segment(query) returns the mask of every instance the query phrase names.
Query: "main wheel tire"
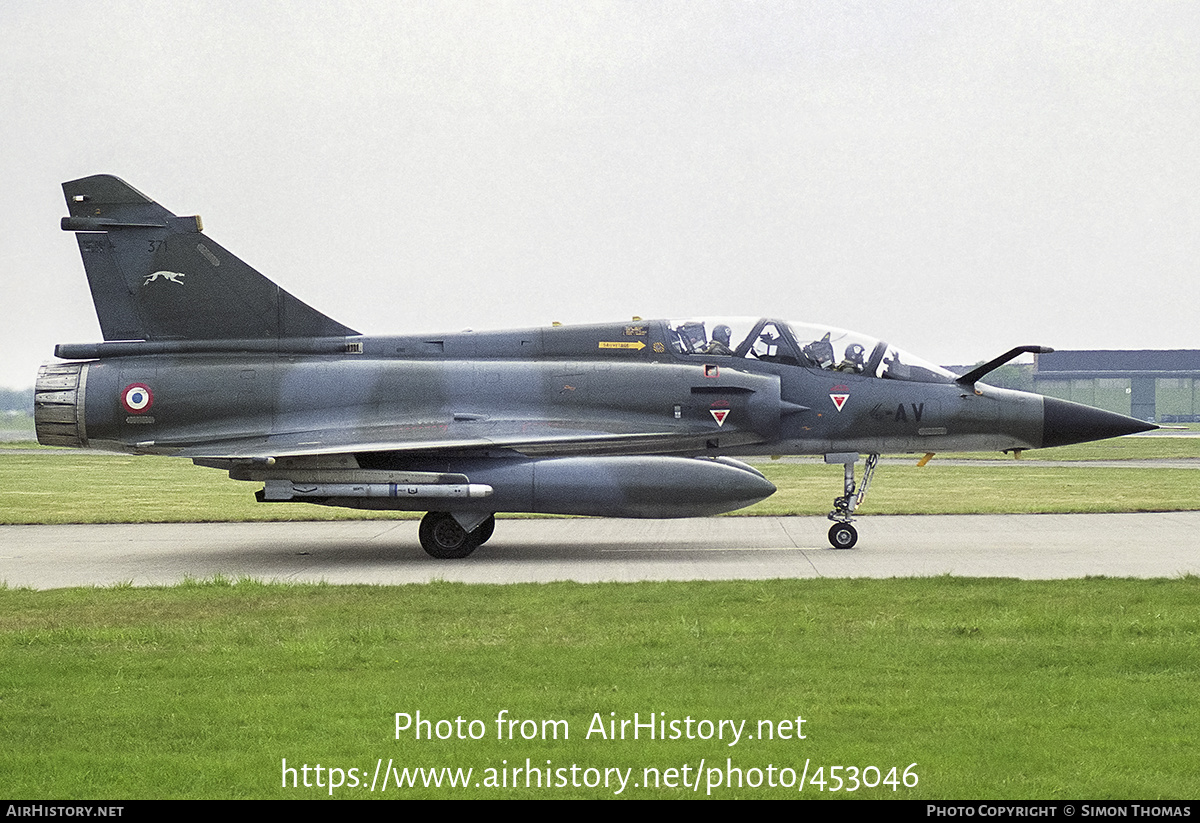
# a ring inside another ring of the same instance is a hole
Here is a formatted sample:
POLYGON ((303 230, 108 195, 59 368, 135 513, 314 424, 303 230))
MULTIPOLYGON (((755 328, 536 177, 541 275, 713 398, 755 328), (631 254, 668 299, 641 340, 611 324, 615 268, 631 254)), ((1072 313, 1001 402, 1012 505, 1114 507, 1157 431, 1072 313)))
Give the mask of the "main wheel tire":
POLYGON ((422 520, 419 531, 420 542, 427 554, 437 559, 458 559, 467 557, 480 545, 479 530, 468 533, 448 512, 428 512, 422 520))
POLYGON ((847 523, 835 523, 829 530, 828 537, 832 547, 836 549, 848 549, 853 548, 857 540, 857 531, 853 526, 847 523))

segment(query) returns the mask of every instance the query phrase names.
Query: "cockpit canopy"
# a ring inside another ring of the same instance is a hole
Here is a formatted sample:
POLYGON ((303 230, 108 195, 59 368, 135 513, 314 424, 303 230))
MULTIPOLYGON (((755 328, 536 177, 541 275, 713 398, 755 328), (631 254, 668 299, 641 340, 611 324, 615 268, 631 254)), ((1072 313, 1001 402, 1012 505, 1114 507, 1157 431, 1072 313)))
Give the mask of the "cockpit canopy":
POLYGON ((953 382, 957 376, 947 370, 916 357, 876 339, 834 327, 764 318, 703 318, 668 322, 669 336, 677 354, 692 356, 743 358, 808 368, 864 375, 878 378, 919 382, 953 382))

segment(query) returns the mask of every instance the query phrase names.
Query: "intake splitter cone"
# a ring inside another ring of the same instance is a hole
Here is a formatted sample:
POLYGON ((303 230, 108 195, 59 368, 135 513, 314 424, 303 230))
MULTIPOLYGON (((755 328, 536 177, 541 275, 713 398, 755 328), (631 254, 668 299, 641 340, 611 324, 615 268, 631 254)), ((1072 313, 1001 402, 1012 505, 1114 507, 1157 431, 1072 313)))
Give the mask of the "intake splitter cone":
POLYGON ((1044 417, 1042 447, 1054 447, 1098 440, 1157 429, 1157 425, 1120 414, 1099 409, 1082 404, 1050 397, 1043 397, 1043 413, 1044 417))

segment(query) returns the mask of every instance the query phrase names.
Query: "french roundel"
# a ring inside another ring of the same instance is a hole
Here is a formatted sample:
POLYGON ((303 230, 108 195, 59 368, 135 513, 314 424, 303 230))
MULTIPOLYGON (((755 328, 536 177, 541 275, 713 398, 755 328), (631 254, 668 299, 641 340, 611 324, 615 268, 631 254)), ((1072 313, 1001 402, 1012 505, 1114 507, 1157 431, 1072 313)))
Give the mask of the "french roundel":
POLYGON ((141 414, 148 410, 153 403, 153 395, 149 387, 141 382, 126 386, 123 390, 121 396, 121 403, 125 410, 133 414, 141 414))

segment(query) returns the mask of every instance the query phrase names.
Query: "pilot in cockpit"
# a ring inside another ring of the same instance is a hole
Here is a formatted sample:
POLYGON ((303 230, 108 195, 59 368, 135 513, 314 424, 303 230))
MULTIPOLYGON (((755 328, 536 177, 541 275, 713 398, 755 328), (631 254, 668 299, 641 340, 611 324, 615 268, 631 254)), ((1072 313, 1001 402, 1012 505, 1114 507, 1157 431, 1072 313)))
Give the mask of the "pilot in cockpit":
POLYGON ((846 347, 844 359, 837 365, 836 370, 841 372, 862 373, 865 368, 865 350, 863 346, 857 343, 853 343, 846 347))
POLYGON ((713 327, 712 338, 702 350, 703 353, 721 356, 731 356, 733 353, 731 346, 731 336, 732 332, 729 326, 723 324, 713 327))

